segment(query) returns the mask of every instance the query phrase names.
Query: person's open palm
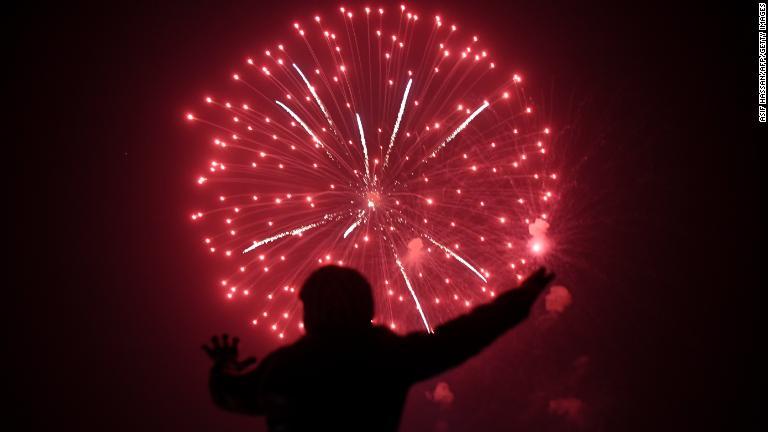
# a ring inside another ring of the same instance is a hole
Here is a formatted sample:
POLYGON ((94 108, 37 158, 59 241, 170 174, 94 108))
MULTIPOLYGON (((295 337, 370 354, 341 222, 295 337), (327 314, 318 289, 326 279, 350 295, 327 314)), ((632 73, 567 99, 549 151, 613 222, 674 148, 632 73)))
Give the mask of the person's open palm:
POLYGON ((257 361, 255 357, 249 357, 241 361, 238 360, 238 350, 239 338, 235 337, 230 340, 229 335, 225 333, 221 338, 215 335, 211 339, 211 346, 203 345, 202 348, 213 361, 215 366, 227 369, 233 369, 238 371, 242 371, 257 361))

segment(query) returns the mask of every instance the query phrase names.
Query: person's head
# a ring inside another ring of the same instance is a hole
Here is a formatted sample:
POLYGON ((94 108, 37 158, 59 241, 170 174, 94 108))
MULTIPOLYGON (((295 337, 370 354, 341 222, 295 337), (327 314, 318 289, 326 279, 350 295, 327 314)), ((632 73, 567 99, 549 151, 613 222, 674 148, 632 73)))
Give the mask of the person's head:
POLYGON ((307 334, 332 333, 346 332, 370 327, 374 312, 374 303, 370 285, 363 275, 353 269, 330 265, 320 268, 312 273, 303 284, 299 296, 303 304, 304 314, 304 326, 307 334))

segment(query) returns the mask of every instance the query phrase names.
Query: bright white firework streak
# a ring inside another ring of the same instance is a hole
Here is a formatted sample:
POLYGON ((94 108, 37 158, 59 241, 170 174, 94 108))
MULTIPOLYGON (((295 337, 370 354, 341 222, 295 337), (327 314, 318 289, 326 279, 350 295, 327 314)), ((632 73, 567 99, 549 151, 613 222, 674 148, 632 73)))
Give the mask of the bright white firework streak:
POLYGON ((323 113, 326 119, 330 126, 333 126, 330 116, 327 110, 324 105, 321 101, 313 86, 311 85, 306 77, 297 65, 294 63, 292 65, 297 72, 298 72, 302 79, 305 84, 311 93, 319 107, 323 113))
POLYGON ((347 238, 350 233, 361 223, 364 213, 365 212, 361 210, 358 214, 358 216, 354 223, 347 228, 343 235, 343 238, 347 238))
POLYGON ((423 236, 444 251, 446 253, 450 255, 456 259, 465 266, 473 272, 481 279, 486 283, 488 282, 485 277, 481 273, 465 260, 460 256, 447 247, 439 243, 430 237, 426 235, 423 236))
MULTIPOLYGON (((299 123, 306 132, 312 137, 313 141, 319 144, 325 148, 324 144, 320 141, 311 129, 304 123, 302 119, 289 108, 281 102, 276 100, 275 102, 282 108, 291 115, 292 118, 299 123)), ((325 150, 330 159, 334 160, 332 154, 326 150, 325 150)))
POLYGON ((360 116, 356 113, 357 122, 363 151, 364 156, 365 170, 366 175, 365 180, 366 184, 368 184, 370 179, 369 161, 366 143, 360 116))
POLYGON ((298 235, 304 232, 322 225, 326 223, 333 218, 334 215, 330 214, 326 214, 320 221, 287 231, 283 232, 259 241, 254 241, 252 245, 244 250, 243 254, 247 253, 261 246, 272 242, 288 236, 298 235))
POLYGON ((412 286, 410 281, 405 272, 405 270, 397 254, 395 254, 396 263, 412 296, 415 302, 418 312, 419 312, 426 329, 428 333, 434 333, 430 326, 426 318, 419 301, 412 286))
POLYGON ((488 101, 484 101, 482 105, 477 109, 458 127, 429 155, 430 158, 434 158, 440 150, 441 150, 452 140, 478 115, 486 108, 490 105, 488 101))
POLYGON ((401 120, 405 109, 407 97, 409 93, 412 83, 412 79, 409 79, 405 90, 403 96, 398 114, 391 137, 389 145, 387 152, 385 156, 383 167, 387 166, 389 156, 394 145, 395 139, 400 126, 401 120))

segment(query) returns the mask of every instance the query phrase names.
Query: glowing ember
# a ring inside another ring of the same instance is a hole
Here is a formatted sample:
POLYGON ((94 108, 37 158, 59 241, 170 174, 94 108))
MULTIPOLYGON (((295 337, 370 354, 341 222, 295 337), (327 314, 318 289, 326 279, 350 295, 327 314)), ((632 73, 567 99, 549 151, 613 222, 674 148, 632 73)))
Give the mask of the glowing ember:
POLYGON ((392 11, 368 9, 359 15, 348 9, 330 19, 318 16, 306 23, 294 22, 294 38, 266 49, 261 56, 247 58, 243 67, 231 75, 238 90, 232 98, 205 95, 206 111, 183 114, 189 122, 208 125, 215 153, 194 181, 209 198, 207 209, 194 209, 191 220, 205 225, 204 249, 232 263, 233 273, 219 284, 227 299, 256 299, 258 309, 250 322, 272 330, 280 339, 303 331, 297 294, 303 278, 320 265, 333 264, 357 267, 370 278, 377 298, 377 322, 401 331, 419 326, 429 331, 438 323, 488 299, 527 272, 526 265, 552 248, 552 240, 545 236, 552 222, 548 217, 557 198, 557 173, 547 170, 552 128, 537 121, 533 102, 524 95, 521 75, 499 69, 477 36, 462 36, 457 24, 445 25, 442 17, 419 21, 419 14, 402 7, 392 11))

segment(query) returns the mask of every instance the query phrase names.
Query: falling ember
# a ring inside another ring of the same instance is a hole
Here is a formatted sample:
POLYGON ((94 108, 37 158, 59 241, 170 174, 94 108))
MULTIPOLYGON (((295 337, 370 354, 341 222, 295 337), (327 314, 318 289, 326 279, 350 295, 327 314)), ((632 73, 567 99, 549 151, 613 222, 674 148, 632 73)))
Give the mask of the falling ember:
POLYGON ((203 208, 193 210, 191 220, 204 230, 203 246, 210 255, 219 256, 233 270, 220 286, 226 299, 254 301, 255 308, 248 321, 284 340, 303 332, 297 294, 304 279, 320 265, 335 264, 356 267, 371 280, 377 303, 376 321, 399 331, 422 329, 429 332, 440 323, 512 286, 553 244, 547 235, 558 196, 559 175, 549 170, 554 135, 552 127, 538 118, 534 103, 523 92, 521 75, 491 60, 491 48, 444 17, 426 20, 402 5, 389 13, 349 10, 329 16, 314 16, 286 27, 294 36, 246 59, 243 68, 230 76, 237 91, 228 95, 205 94, 202 108, 183 115, 188 122, 206 126, 212 144, 202 171, 193 177, 201 192, 203 208))

